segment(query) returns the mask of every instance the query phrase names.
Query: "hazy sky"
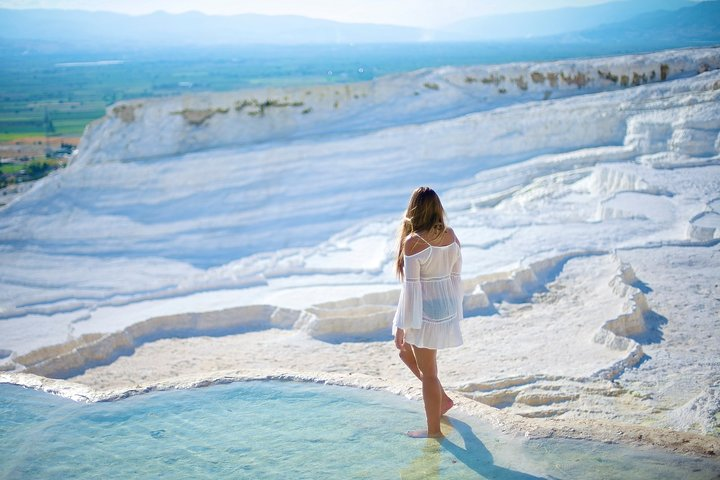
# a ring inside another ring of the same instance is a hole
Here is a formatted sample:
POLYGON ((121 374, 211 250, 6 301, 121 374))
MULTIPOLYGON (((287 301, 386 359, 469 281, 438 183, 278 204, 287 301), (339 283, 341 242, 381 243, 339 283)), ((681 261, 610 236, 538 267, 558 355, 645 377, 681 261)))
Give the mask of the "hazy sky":
MULTIPOLYGON (((200 11, 207 14, 226 14, 256 13, 274 15, 286 14, 358 23, 379 23, 427 27, 439 27, 460 19, 489 14, 548 9, 571 6, 584 6, 608 2, 610 0, 141 0, 0 0, 0 8, 51 8, 111 11, 132 14, 145 14, 160 10, 175 13, 190 11, 200 11)), ((657 0, 659 7, 664 0, 657 0)))

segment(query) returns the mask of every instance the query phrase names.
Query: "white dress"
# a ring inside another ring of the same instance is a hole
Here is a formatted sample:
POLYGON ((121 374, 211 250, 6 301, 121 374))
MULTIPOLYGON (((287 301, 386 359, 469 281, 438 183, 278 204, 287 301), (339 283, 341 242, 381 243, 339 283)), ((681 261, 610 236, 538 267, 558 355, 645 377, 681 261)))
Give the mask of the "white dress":
POLYGON ((429 247, 413 255, 404 255, 404 277, 398 306, 393 322, 393 336, 398 328, 405 330, 405 342, 420 348, 440 349, 459 346, 463 343, 460 327, 460 321, 463 317, 462 303, 463 297, 463 289, 460 275, 462 263, 459 243, 454 242, 446 246, 433 246, 428 243, 429 247))

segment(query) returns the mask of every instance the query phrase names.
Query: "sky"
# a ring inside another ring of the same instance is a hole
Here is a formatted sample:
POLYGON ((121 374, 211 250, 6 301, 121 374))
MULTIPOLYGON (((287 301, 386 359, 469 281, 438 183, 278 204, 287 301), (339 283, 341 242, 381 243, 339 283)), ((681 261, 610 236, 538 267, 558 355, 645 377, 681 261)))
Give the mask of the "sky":
POLYGON ((298 15, 344 22, 389 24, 431 28, 440 27, 459 20, 485 15, 549 9, 573 6, 585 6, 602 3, 606 3, 611 0, 200 0, 0 0, 0 8, 50 8, 107 11, 137 15, 146 14, 161 10, 172 13, 198 11, 212 15, 225 15, 249 13, 272 15, 298 15))

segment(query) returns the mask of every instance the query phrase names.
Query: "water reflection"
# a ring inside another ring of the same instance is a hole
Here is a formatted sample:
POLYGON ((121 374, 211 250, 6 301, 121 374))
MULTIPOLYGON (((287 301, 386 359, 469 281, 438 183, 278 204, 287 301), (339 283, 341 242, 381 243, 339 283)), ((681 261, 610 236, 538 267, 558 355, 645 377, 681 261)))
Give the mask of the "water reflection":
POLYGON ((445 420, 443 431, 447 434, 452 428, 458 432, 462 440, 461 445, 450 440, 448 436, 440 440, 434 439, 427 439, 421 450, 421 454, 400 472, 401 480, 425 479, 430 480, 456 478, 467 478, 468 469, 476 474, 481 478, 503 480, 539 480, 543 478, 501 466, 495 464, 492 455, 479 438, 474 433, 471 426, 453 417, 450 422, 445 420), (460 464, 466 467, 461 471, 450 466, 445 469, 441 469, 443 458, 449 458, 452 464, 460 464))
POLYGON ((402 480, 431 480, 440 479, 440 468, 442 456, 442 449, 441 442, 435 439, 426 439, 421 451, 421 455, 416 458, 406 467, 400 471, 400 476, 402 480))

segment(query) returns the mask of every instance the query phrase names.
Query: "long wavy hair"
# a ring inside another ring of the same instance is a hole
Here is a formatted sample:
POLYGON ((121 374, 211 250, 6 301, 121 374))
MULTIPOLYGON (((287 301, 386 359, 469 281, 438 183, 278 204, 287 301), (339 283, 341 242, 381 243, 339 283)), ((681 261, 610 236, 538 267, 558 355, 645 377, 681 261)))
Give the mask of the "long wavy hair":
POLYGON ((396 272, 399 278, 404 278, 404 265, 405 241, 409 234, 419 232, 434 232, 438 237, 446 231, 445 216, 445 212, 439 197, 434 190, 428 187, 419 187, 413 191, 398 233, 396 267, 396 272))

